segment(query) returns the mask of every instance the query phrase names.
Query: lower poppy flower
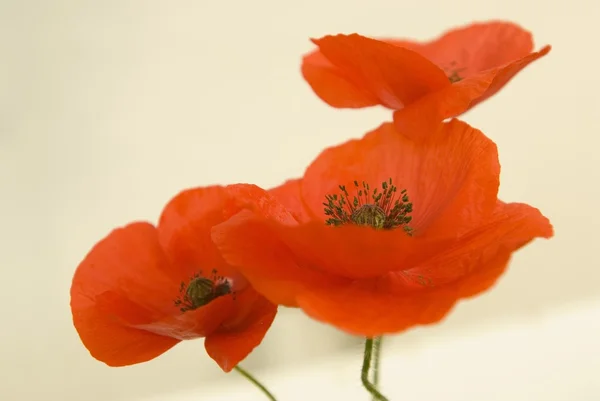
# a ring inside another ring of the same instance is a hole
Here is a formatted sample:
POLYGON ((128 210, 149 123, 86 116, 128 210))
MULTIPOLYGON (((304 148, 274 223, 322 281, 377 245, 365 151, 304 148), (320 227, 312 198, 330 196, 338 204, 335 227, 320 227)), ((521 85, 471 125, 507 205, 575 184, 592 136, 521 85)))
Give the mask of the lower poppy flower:
POLYGON ((450 120, 422 141, 414 141, 396 131, 391 123, 386 123, 364 137, 326 150, 310 165, 301 179, 292 180, 269 192, 252 185, 230 186, 228 192, 244 210, 213 228, 213 238, 226 262, 239 269, 254 287, 274 303, 301 308, 310 316, 357 335, 374 336, 398 332, 413 326, 438 322, 462 298, 473 296, 491 287, 506 269, 512 253, 537 237, 549 238, 554 234, 551 224, 537 209, 524 204, 503 202, 497 199, 500 168, 495 144, 479 131, 458 120, 450 120))
POLYGON ((205 349, 224 371, 229 372, 260 343, 275 317, 277 307, 256 292, 242 275, 223 260, 210 237, 210 229, 228 217, 224 207, 227 203, 226 188, 216 186, 184 191, 175 197, 165 208, 157 226, 144 222, 136 222, 115 230, 95 245, 78 267, 74 275, 71 288, 71 307, 74 325, 82 341, 93 357, 111 366, 124 366, 148 361, 160 355, 181 341, 205 337, 205 349))
POLYGON ((376 40, 355 34, 328 36, 312 41, 318 46, 317 50, 305 56, 302 65, 303 75, 317 95, 329 105, 339 108, 357 108, 381 105, 394 110, 394 121, 398 129, 408 135, 421 135, 432 130, 435 125, 445 119, 458 116, 496 93, 524 68, 550 51, 549 45, 534 53, 532 35, 513 23, 494 21, 486 23, 477 23, 452 30, 429 42, 389 39, 376 40))

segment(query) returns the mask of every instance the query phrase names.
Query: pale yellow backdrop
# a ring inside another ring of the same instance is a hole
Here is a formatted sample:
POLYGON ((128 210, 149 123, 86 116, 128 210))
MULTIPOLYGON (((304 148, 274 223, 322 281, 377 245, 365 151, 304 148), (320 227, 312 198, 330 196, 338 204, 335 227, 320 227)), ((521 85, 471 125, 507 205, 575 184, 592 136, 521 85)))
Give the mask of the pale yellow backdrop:
MULTIPOLYGON (((538 241, 515 256, 512 268, 492 293, 460 305, 444 325, 413 332, 393 340, 407 347, 428 349, 427 333, 459 337, 535 321, 570 306, 578 310, 598 299, 600 279, 600 188, 598 167, 600 68, 598 48, 600 6, 594 1, 454 0, 316 0, 190 1, 138 0, 0 0, 0 330, 0 399, 4 401, 81 401, 132 400, 152 395, 166 401, 170 393, 207 385, 223 375, 205 355, 201 341, 189 342, 145 365, 113 370, 89 357, 71 324, 68 292, 74 268, 92 245, 114 227, 135 219, 155 220, 165 202, 181 188, 216 183, 251 182, 270 187, 299 174, 321 148, 361 135, 390 114, 382 110, 342 111, 331 109, 315 97, 298 73, 301 54, 312 48, 307 38, 338 32, 428 39, 451 27, 476 20, 510 19, 534 31, 537 46, 553 44, 552 54, 526 69, 499 94, 463 117, 498 142, 503 165, 501 194, 505 200, 528 202, 538 207, 555 223, 556 237, 551 241, 538 241)), ((354 371, 359 372, 359 341, 306 319, 297 311, 283 311, 263 345, 245 364, 269 379, 273 372, 301 368, 308 362, 321 364, 345 354, 357 355, 354 371)), ((542 352, 552 365, 554 352, 567 352, 578 343, 577 332, 567 330, 564 338, 542 352)), ((572 376, 597 377, 597 372, 582 367, 599 347, 576 355, 572 376)), ((431 356, 431 381, 443 374, 435 371, 436 358, 431 356)), ((462 401, 484 401, 466 393, 462 401)), ((454 370, 461 370, 461 358, 455 358, 454 370)), ((388 381, 402 381, 388 372, 388 381)), ((550 381, 574 379, 568 375, 550 381)))

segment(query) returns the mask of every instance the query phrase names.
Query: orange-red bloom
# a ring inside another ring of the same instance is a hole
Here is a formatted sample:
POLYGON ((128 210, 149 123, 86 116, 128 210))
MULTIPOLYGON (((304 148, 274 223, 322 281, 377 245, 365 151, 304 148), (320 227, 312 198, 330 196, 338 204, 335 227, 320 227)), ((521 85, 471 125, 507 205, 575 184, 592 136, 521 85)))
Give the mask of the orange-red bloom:
POLYGON ((537 237, 550 237, 554 234, 550 223, 538 210, 525 204, 505 203, 497 199, 500 168, 495 144, 477 130, 458 120, 452 120, 421 141, 414 141, 398 133, 391 123, 386 123, 364 137, 326 150, 309 166, 302 179, 290 181, 269 192, 252 185, 230 186, 228 192, 244 210, 213 229, 213 239, 227 262, 238 268, 256 289, 274 303, 301 308, 313 318, 330 323, 350 333, 369 336, 398 332, 412 326, 438 322, 459 299, 477 294, 489 288, 505 270, 512 253, 537 237))
POLYGON ((223 208, 227 203, 226 189, 222 187, 207 187, 181 192, 165 207, 157 227, 146 222, 136 222, 115 230, 94 246, 76 270, 71 287, 71 306, 74 324, 83 343, 95 358, 111 366, 122 366, 144 362, 159 356, 182 340, 204 337, 206 351, 224 371, 230 371, 260 343, 275 317, 277 307, 256 292, 240 274, 223 260, 210 239, 210 228, 229 217, 223 208))
POLYGON ((316 94, 329 105, 339 108, 358 108, 379 105, 395 110, 394 121, 398 129, 409 136, 431 131, 437 123, 447 118, 458 116, 498 91, 515 75, 533 61, 547 54, 551 48, 547 46, 534 53, 532 35, 515 24, 504 22, 475 23, 447 32, 440 37, 429 42, 417 42, 405 40, 375 40, 355 34, 328 36, 313 41, 320 49, 304 56, 301 72, 316 94))

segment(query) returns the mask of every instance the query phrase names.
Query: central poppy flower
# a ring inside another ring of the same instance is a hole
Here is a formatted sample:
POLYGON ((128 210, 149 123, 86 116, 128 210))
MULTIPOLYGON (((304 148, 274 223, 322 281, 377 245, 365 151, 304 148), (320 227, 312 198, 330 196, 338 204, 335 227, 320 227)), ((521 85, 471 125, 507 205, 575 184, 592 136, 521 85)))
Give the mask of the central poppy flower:
POLYGON ((366 336, 374 336, 398 332, 415 325, 438 322, 459 299, 475 295, 489 288, 505 270, 512 253, 537 237, 550 237, 554 234, 550 222, 536 209, 525 204, 501 202, 497 197, 500 168, 495 144, 479 131, 458 120, 440 124, 435 132, 418 142, 398 133, 391 123, 386 123, 362 138, 325 150, 307 169, 302 179, 292 180, 269 192, 252 185, 231 185, 227 190, 243 210, 213 228, 213 239, 227 262, 241 271, 254 287, 274 303, 301 308, 313 318, 332 324, 350 333, 366 336))
POLYGON ((547 54, 551 49, 549 45, 534 53, 531 34, 515 24, 495 21, 487 23, 478 23, 452 30, 429 42, 388 39, 376 40, 355 34, 328 36, 312 41, 318 46, 317 50, 305 56, 302 65, 303 75, 317 95, 329 105, 339 108, 358 108, 381 105, 394 110, 394 121, 398 129, 407 135, 421 135, 431 130, 434 125, 448 118, 458 116, 499 91, 513 77, 530 63, 547 54))
POLYGON ((115 230, 94 246, 78 267, 73 278, 71 290, 71 307, 74 324, 83 343, 95 358, 111 366, 122 366, 145 362, 160 355, 181 341, 205 337, 205 349, 224 371, 229 372, 260 343, 275 317, 277 307, 255 291, 240 273, 225 262, 212 242, 210 235, 211 227, 229 218, 223 206, 227 204, 226 188, 216 186, 184 191, 171 200, 164 210, 157 227, 149 223, 136 222, 115 230))

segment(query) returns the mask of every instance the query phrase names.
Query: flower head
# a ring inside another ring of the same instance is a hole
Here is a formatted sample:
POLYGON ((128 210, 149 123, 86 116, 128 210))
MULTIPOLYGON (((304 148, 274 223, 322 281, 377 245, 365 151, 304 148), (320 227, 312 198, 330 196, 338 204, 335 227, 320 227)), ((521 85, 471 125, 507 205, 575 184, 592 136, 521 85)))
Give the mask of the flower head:
POLYGON ((551 50, 549 45, 534 53, 531 33, 512 23, 494 22, 478 23, 452 30, 429 42, 419 42, 393 39, 375 40, 357 34, 328 36, 313 41, 319 48, 304 57, 302 67, 304 77, 318 96, 331 106, 339 108, 357 108, 380 105, 394 110, 394 121, 398 129, 406 135, 421 135, 432 130, 432 126, 448 118, 458 116, 499 91, 513 77, 530 63, 547 54, 551 50))
POLYGON ((438 322, 462 298, 474 295, 490 287, 504 271, 512 253, 536 237, 551 237, 553 232, 549 222, 538 210, 527 205, 504 203, 497 199, 500 168, 495 145, 479 131, 458 120, 445 123, 424 140, 414 141, 396 131, 391 123, 386 123, 364 137, 327 149, 310 165, 301 179, 292 180, 269 192, 250 185, 230 186, 228 191, 244 209, 227 221, 213 228, 213 238, 226 261, 240 270, 255 288, 274 303, 301 308, 312 317, 329 323, 353 334, 372 336, 398 332, 416 325, 438 322))
POLYGON ((211 227, 226 220, 228 212, 223 208, 227 203, 226 189, 222 187, 207 187, 180 192, 165 208, 157 226, 143 222, 136 222, 115 230, 95 245, 78 267, 74 275, 71 290, 71 307, 74 324, 83 343, 95 358, 111 366, 122 366, 144 362, 159 356, 182 340, 205 337, 205 349, 224 371, 230 371, 260 343, 276 315, 276 306, 257 293, 242 275, 225 262, 212 242, 210 236, 211 227))

